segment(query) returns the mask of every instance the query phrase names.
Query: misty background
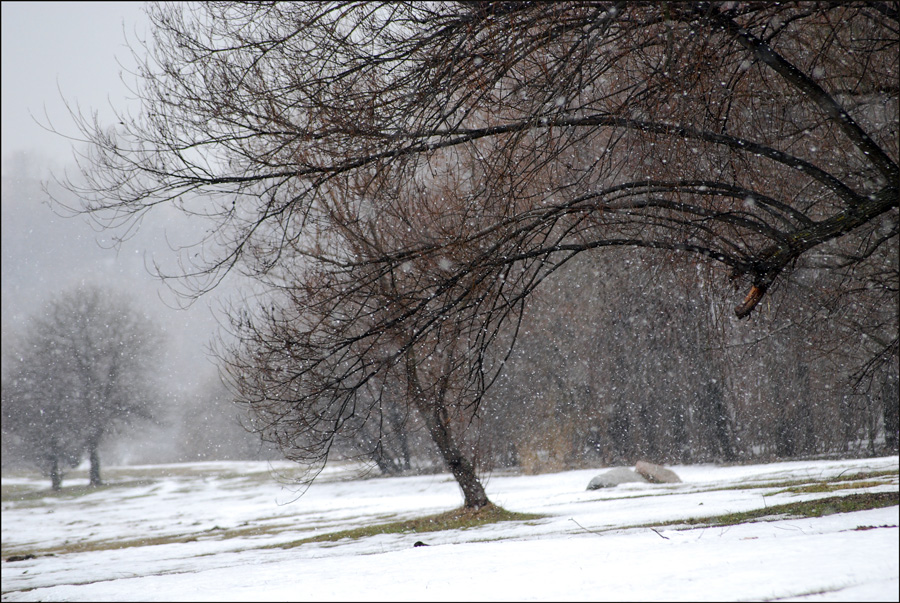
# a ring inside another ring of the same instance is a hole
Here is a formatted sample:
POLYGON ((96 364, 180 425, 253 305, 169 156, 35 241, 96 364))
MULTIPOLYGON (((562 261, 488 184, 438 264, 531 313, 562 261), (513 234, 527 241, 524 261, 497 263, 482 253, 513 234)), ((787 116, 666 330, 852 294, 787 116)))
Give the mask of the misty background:
POLYGON ((66 193, 54 185, 53 177, 76 171, 73 155, 81 150, 70 111, 97 115, 102 123, 112 122, 115 109, 126 111, 135 105, 128 86, 135 63, 127 41, 137 48, 148 32, 143 3, 2 2, 2 10, 2 337, 5 376, 7 356, 23 325, 52 298, 79 285, 93 285, 130 296, 137 311, 147 315, 161 332, 165 354, 157 370, 163 395, 155 423, 142 423, 106 443, 106 462, 164 462, 222 456, 227 443, 197 436, 204 430, 185 428, 183 417, 190 413, 242 438, 244 433, 237 424, 237 412, 224 398, 215 367, 206 352, 217 323, 212 311, 223 296, 215 292, 189 306, 152 272, 155 261, 164 269, 175 268, 177 254, 172 250, 203 226, 165 208, 147 217, 133 236, 116 245, 120 232, 101 231, 85 217, 61 215, 60 208, 50 208, 44 186, 64 199, 66 193))

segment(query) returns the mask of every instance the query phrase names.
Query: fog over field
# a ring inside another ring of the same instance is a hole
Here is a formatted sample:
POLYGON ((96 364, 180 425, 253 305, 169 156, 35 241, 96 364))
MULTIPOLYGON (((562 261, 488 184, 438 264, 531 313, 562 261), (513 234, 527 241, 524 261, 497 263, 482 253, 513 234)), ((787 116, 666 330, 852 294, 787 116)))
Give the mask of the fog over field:
POLYGON ((3 13, 2 190, 2 323, 4 376, 9 349, 27 320, 56 295, 84 283, 130 296, 136 310, 151 317, 164 341, 164 359, 157 368, 162 382, 163 409, 157 414, 165 426, 140 425, 143 434, 132 435, 124 445, 108 442, 110 460, 174 460, 178 457, 173 430, 180 429, 177 407, 205 393, 217 382, 216 369, 206 353, 217 323, 212 311, 219 306, 215 295, 190 305, 155 276, 155 263, 167 270, 176 268, 173 249, 187 242, 202 225, 167 210, 147 217, 136 235, 117 246, 116 238, 123 234, 102 231, 85 217, 72 217, 60 207, 51 208, 44 186, 63 199, 72 199, 53 180, 74 169, 73 155, 84 150, 72 123, 70 111, 96 112, 100 119, 110 119, 114 110, 135 106, 127 84, 136 65, 125 41, 145 38, 148 29, 141 2, 51 2, 47 3, 3 2, 3 13))

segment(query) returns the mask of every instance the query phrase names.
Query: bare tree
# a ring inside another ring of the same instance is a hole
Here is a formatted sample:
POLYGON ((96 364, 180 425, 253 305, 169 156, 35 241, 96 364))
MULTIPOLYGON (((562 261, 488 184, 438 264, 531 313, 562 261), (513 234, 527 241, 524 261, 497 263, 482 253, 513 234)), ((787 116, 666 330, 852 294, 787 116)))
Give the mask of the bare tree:
MULTIPOLYGON (((898 226, 898 4, 526 2, 394 3, 219 3, 151 7, 154 37, 136 86, 144 109, 111 129, 83 117, 79 123, 91 146, 84 162, 83 208, 107 225, 127 222, 162 202, 211 219, 210 235, 185 273, 201 293, 235 266, 264 285, 266 310, 234 317, 239 346, 227 357, 251 411, 262 407, 258 428, 275 434, 289 455, 309 459, 289 430, 316 435, 315 458, 326 459, 334 435, 355 416, 373 417, 373 389, 399 388, 419 412, 472 507, 487 503, 449 425, 470 420, 514 340, 523 305, 537 285, 576 255, 607 247, 643 247, 696 256, 726 269, 731 280, 750 289, 734 313, 743 319, 817 249, 847 251, 834 272, 855 271, 885 250, 896 255, 898 226)), ((897 357, 896 315, 887 317, 894 330, 876 356, 897 357)), ((896 272, 884 281, 896 297, 896 272)))
POLYGON ((172 419, 177 437, 176 442, 177 458, 187 462, 219 460, 258 460, 277 458, 277 450, 263 445, 258 437, 244 427, 244 414, 234 403, 233 397, 219 378, 215 377, 202 381, 195 391, 185 394, 177 407, 177 416, 172 419))
POLYGON ((14 351, 10 371, 10 391, 5 394, 4 419, 11 433, 24 439, 23 447, 29 456, 49 465, 55 489, 59 487, 57 465, 64 460, 75 465, 86 451, 90 461, 90 485, 101 485, 100 462, 100 444, 118 427, 140 419, 149 419, 158 394, 154 385, 156 359, 159 352, 159 335, 149 320, 137 311, 129 300, 98 287, 81 286, 57 296, 26 326, 18 349, 14 351))
POLYGON ((51 486, 54 491, 60 491, 66 469, 77 466, 83 456, 84 442, 74 427, 73 408, 53 392, 44 378, 43 370, 29 358, 22 357, 11 362, 16 365, 9 379, 4 379, 2 391, 2 428, 4 461, 14 458, 26 464, 35 466, 51 480, 51 486))

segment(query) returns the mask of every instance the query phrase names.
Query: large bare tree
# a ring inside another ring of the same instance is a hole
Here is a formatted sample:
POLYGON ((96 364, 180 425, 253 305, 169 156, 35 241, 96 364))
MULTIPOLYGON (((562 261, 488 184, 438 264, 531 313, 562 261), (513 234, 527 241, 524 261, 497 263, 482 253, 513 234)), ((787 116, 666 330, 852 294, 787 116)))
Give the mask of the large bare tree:
MULTIPOLYGON (((85 201, 82 208, 108 225, 128 223, 162 202, 208 218, 212 227, 184 273, 201 293, 234 267, 261 282, 266 301, 235 316, 236 347, 224 353, 239 392, 258 418, 257 426, 297 459, 326 458, 334 435, 359 416, 375 418, 388 390, 419 411, 472 508, 488 503, 450 425, 470 422, 481 397, 500 369, 527 296, 546 278, 575 255, 612 246, 644 247, 697 257, 725 268, 722 274, 747 291, 734 313, 744 319, 796 267, 820 252, 842 258, 831 269, 850 274, 885 253, 896 255, 898 222, 898 3, 841 3, 405 2, 263 3, 217 2, 153 6, 150 11, 154 34, 135 87, 143 108, 110 128, 84 117, 79 123, 91 146, 82 164, 86 185, 73 186, 85 201)), ((895 312, 876 356, 883 360, 898 355, 895 312)), ((896 270, 869 282, 897 298, 896 270)))

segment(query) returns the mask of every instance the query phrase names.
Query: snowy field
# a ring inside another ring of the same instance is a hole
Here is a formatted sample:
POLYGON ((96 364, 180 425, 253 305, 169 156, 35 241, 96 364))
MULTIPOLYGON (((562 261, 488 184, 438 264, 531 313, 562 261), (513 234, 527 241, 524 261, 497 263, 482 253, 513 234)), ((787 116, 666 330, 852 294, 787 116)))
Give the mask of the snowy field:
MULTIPOLYGON (((661 524, 857 494, 898 491, 898 457, 876 459, 797 462, 747 466, 674 466, 684 483, 673 485, 627 484, 612 489, 585 491, 586 485, 599 469, 530 476, 495 474, 485 479, 489 497, 508 510, 544 515, 542 519, 499 523, 454 531, 387 534, 328 542, 296 544, 298 540, 318 534, 432 514, 458 507, 462 497, 449 475, 362 479, 351 467, 332 467, 302 496, 273 477, 268 464, 233 462, 111 468, 104 474, 110 485, 98 491, 84 490, 85 479, 67 480, 63 494, 51 496, 45 480, 21 476, 2 479, 2 601, 246 601, 427 600, 488 601, 511 600, 709 600, 898 601, 900 584, 898 506, 813 517, 783 514, 732 525, 661 524), (413 547, 419 539, 431 546, 413 547)), ((290 465, 275 464, 276 470, 290 474, 290 465)))

